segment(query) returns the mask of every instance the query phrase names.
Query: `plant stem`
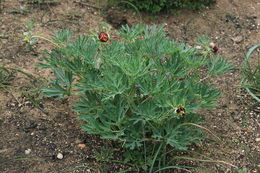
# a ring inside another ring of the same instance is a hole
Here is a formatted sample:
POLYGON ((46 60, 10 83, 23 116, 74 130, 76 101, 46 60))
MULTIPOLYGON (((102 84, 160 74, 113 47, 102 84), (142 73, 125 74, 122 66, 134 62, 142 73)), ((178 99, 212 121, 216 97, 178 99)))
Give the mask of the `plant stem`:
MULTIPOLYGON (((147 157, 146 148, 146 144, 144 139, 144 155, 145 161, 145 165, 147 165, 147 158, 146 155, 147 157)), ((142 124, 143 138, 145 139, 146 138, 145 135, 144 123, 142 120, 142 124)))
POLYGON ((51 43, 55 46, 59 48, 61 48, 60 45, 59 45, 48 39, 44 37, 35 35, 36 36, 32 36, 32 38, 37 38, 47 41, 51 43))

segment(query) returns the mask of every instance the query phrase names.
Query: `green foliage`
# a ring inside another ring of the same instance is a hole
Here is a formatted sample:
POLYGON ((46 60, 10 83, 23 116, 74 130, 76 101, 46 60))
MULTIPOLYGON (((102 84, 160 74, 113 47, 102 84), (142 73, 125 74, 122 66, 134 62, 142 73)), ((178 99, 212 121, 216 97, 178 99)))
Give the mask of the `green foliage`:
POLYGON ((231 63, 227 63, 227 60, 223 58, 217 57, 213 59, 209 62, 208 66, 209 70, 209 73, 213 74, 211 75, 216 75, 220 74, 224 72, 227 72, 232 68, 233 64, 231 63), (223 64, 226 64, 226 66, 223 66, 223 64))
POLYGON ((36 22, 33 20, 29 20, 25 25, 25 27, 26 31, 24 32, 23 33, 24 36, 23 41, 26 45, 26 46, 28 49, 29 50, 34 51, 33 47, 36 45, 37 41, 37 40, 33 38, 32 30, 35 26, 36 22))
POLYGON ((202 9, 209 5, 214 3, 216 1, 214 0, 195 0, 197 1, 191 0, 141 0, 143 1, 137 0, 118 0, 120 1, 113 0, 109 0, 110 2, 115 3, 122 3, 128 5, 129 7, 133 7, 133 6, 140 10, 145 11, 151 12, 152 13, 156 13, 160 12, 164 10, 167 10, 175 8, 186 8, 194 10, 197 10, 202 9))
POLYGON ((28 32, 31 31, 32 31, 32 30, 35 26, 36 25, 36 21, 33 19, 29 20, 25 25, 25 27, 28 32))
POLYGON ((64 95, 70 95, 71 91, 71 85, 73 81, 72 77, 72 73, 70 72, 65 71, 65 72, 60 69, 55 69, 54 71, 54 75, 56 80, 51 82, 50 83, 50 84, 52 88, 43 88, 42 90, 45 96, 49 97, 56 96, 57 98, 58 99, 63 98, 64 95))
POLYGON ((239 169, 238 168, 237 173, 247 173, 247 169, 245 168, 241 169, 239 169))
POLYGON ((101 147, 99 152, 95 152, 95 158, 97 161, 108 162, 112 160, 113 158, 113 150, 111 148, 105 147, 101 147))
MULTIPOLYGON (((243 73, 242 86, 245 87, 249 94, 259 102, 260 102, 260 59, 258 54, 257 62, 253 63, 250 63, 250 60, 255 57, 250 58, 252 56, 253 52, 257 52, 255 51, 260 48, 260 44, 258 44, 249 49, 248 53, 246 55, 243 66, 243 73)), ((256 55, 254 56, 257 57, 256 55)))
POLYGON ((25 97, 26 99, 26 100, 30 101, 31 105, 40 109, 41 109, 40 105, 42 100, 43 95, 42 92, 42 88, 46 85, 46 81, 42 79, 38 78, 40 79, 34 80, 32 81, 27 83, 26 86, 22 87, 20 93, 21 91, 21 97, 25 97))
POLYGON ((6 88, 10 86, 12 84, 10 83, 14 78, 14 73, 13 71, 8 69, 4 67, 0 67, 0 89, 2 88, 6 88))
POLYGON ((214 102, 221 93, 212 87, 207 81, 200 82, 200 72, 202 68, 209 77, 225 72, 232 66, 221 58, 215 59, 209 56, 198 56, 197 50, 184 44, 179 44, 166 37, 162 27, 152 26, 151 27, 138 25, 131 28, 125 26, 120 31, 121 40, 111 40, 107 43, 101 42, 95 37, 87 36, 80 36, 75 40, 71 40, 71 33, 65 30, 57 33, 53 40, 58 46, 46 53, 45 62, 39 65, 44 68, 51 68, 54 72, 54 78, 51 82, 50 87, 42 89, 45 95, 59 99, 66 95, 76 94, 80 99, 74 106, 74 111, 79 113, 78 118, 86 122, 82 127, 88 134, 99 134, 101 138, 118 141, 125 149, 125 162, 134 163, 140 169, 151 172, 167 166, 166 158, 167 154, 166 147, 171 146, 178 150, 186 150, 190 144, 199 142, 203 137, 202 132, 197 125, 203 122, 196 112, 200 108, 214 108, 214 102))

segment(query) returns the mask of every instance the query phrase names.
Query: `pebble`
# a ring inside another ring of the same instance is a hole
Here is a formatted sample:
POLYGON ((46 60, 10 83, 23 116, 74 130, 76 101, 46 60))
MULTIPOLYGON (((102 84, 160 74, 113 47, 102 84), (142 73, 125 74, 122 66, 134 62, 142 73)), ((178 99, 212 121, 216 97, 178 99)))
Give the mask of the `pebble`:
POLYGON ((202 48, 202 46, 197 46, 195 47, 197 50, 201 50, 202 48))
POLYGON ((78 144, 78 147, 82 149, 86 148, 86 144, 78 144))
POLYGON ((57 154, 57 158, 61 160, 62 158, 63 160, 63 154, 59 153, 57 154))
POLYGON ((76 144, 80 144, 82 141, 80 139, 76 139, 75 142, 76 144))
POLYGON ((44 125, 39 125, 38 128, 38 130, 44 130, 42 131, 47 130, 47 127, 44 125))
POLYGON ((27 149, 26 151, 25 149, 25 154, 28 155, 31 153, 31 149, 27 149))
POLYGON ((243 37, 242 36, 239 36, 231 38, 233 42, 234 41, 235 43, 239 43, 243 41, 243 37))
POLYGON ((256 142, 260 142, 260 138, 256 138, 256 142))

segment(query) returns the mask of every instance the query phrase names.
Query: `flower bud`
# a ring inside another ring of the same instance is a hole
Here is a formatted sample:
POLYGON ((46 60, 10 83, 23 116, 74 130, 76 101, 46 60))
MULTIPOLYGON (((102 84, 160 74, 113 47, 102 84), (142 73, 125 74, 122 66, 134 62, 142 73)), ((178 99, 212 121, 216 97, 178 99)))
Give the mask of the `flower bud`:
POLYGON ((208 45, 212 48, 213 52, 217 52, 219 49, 217 45, 214 43, 212 42, 208 45))
POLYGON ((135 85, 136 90, 137 89, 140 89, 142 87, 140 86, 142 85, 139 84, 135 85))
POLYGON ((24 36, 23 42, 28 43, 32 42, 31 41, 30 38, 26 36, 25 38, 24 36))
POLYGON ((108 34, 104 32, 101 32, 99 35, 99 40, 102 42, 107 42, 109 38, 108 34))
POLYGON ((182 105, 179 105, 176 109, 176 113, 179 115, 185 115, 186 110, 185 109, 182 105))
POLYGON ((167 72, 165 75, 166 78, 170 78, 171 75, 170 72, 167 72))
POLYGON ((212 49, 215 45, 215 43, 211 42, 210 41, 209 45, 212 49))
POLYGON ((213 51, 216 52, 219 50, 218 46, 216 44, 213 48, 213 51))

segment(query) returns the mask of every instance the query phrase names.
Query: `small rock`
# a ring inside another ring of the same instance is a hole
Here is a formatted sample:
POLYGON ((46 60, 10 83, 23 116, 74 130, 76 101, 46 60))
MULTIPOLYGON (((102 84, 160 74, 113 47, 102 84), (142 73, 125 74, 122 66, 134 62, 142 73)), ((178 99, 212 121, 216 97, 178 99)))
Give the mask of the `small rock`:
POLYGON ((27 149, 26 151, 25 149, 25 154, 28 155, 31 153, 31 149, 27 149))
POLYGON ((54 143, 51 143, 48 145, 50 150, 55 151, 57 147, 54 143))
POLYGON ((24 104, 24 105, 28 105, 27 106, 31 104, 31 102, 30 101, 26 101, 24 104))
POLYGON ((260 138, 256 138, 256 142, 260 142, 260 138))
POLYGON ((62 158, 63 160, 63 154, 62 153, 58 153, 57 156, 57 158, 61 160, 62 158))
POLYGON ((243 41, 243 37, 242 36, 239 36, 231 38, 233 42, 234 41, 235 43, 239 43, 243 41))
POLYGON ((78 144, 78 146, 81 150, 82 149, 86 148, 86 144, 78 144))
POLYGON ((197 50, 201 50, 202 48, 202 46, 199 46, 199 45, 195 47, 197 50))
POLYGON ((256 19, 256 23, 259 27, 260 23, 260 18, 256 19))
POLYGON ((47 130, 47 127, 44 125, 39 125, 38 128, 38 130, 44 130, 42 131, 47 130))
POLYGON ((26 9, 25 6, 20 5, 20 10, 25 10, 26 9))
POLYGON ((235 104, 231 103, 227 106, 229 106, 229 109, 233 110, 237 110, 238 108, 239 107, 235 104))
POLYGON ((9 104, 13 107, 15 106, 15 103, 13 103, 9 104))
POLYGON ((80 144, 82 141, 80 139, 76 139, 75 142, 76 144, 80 144))

